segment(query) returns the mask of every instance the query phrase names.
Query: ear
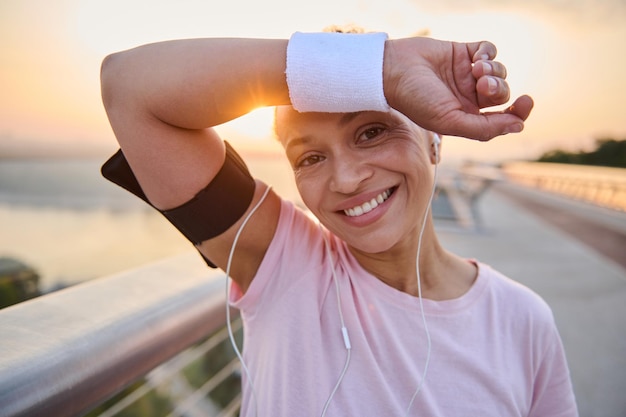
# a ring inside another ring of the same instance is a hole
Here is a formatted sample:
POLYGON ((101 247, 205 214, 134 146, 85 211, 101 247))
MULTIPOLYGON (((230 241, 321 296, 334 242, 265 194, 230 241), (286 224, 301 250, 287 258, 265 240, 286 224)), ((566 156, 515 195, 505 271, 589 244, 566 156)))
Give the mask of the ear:
POLYGON ((442 143, 441 136, 436 133, 431 133, 430 137, 431 142, 430 151, 430 160, 433 165, 439 163, 441 159, 441 151, 442 143))

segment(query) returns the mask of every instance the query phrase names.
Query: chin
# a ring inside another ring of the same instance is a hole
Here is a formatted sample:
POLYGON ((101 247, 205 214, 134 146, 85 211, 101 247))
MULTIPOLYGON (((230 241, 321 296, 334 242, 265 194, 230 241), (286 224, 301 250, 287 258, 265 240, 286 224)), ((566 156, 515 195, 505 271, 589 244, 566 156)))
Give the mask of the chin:
POLYGON ((376 226, 372 225, 366 228, 352 227, 346 225, 339 222, 334 222, 335 218, 324 218, 320 220, 324 227, 343 241, 349 246, 361 252, 374 254, 380 253, 390 250, 400 242, 407 235, 403 231, 401 226, 391 224, 379 224, 376 226))
POLYGON ((363 253, 376 254, 382 253, 391 250, 399 241, 388 235, 383 236, 377 235, 374 236, 370 235, 366 237, 356 236, 353 235, 346 238, 345 236, 340 236, 350 247, 363 253))

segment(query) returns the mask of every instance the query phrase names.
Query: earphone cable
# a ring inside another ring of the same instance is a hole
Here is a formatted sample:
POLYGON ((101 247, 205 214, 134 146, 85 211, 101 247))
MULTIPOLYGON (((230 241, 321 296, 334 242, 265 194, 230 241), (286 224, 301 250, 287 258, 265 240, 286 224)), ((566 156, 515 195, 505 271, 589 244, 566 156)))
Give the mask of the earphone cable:
POLYGON ((411 408, 416 397, 423 387, 424 385, 427 374, 430 361, 432 347, 431 338, 427 323, 423 302, 421 287, 421 277, 419 265, 419 260, 421 252, 422 239, 425 230, 426 222, 434 197, 437 183, 439 158, 438 151, 438 143, 435 143, 435 156, 436 160, 435 164, 432 190, 430 196, 424 215, 424 217, 418 240, 418 244, 416 260, 416 266, 417 280, 419 304, 425 333, 427 342, 427 353, 421 380, 419 381, 416 389, 412 396, 406 411, 405 417, 408 417, 411 408))
POLYGON ((251 374, 236 343, 231 325, 230 308, 229 302, 230 300, 230 271, 234 253, 237 242, 246 224, 252 216, 264 201, 272 187, 268 186, 261 198, 248 214, 240 226, 233 240, 230 251, 227 263, 226 271, 226 320, 230 342, 243 368, 248 380, 248 384, 251 388, 255 414, 257 416, 258 407, 255 388, 253 383, 251 374))
POLYGON ((344 344, 347 350, 345 363, 341 373, 335 385, 324 406, 321 417, 325 417, 326 413, 331 402, 346 374, 351 358, 351 345, 348 334, 347 329, 345 325, 342 308, 341 301, 339 282, 337 278, 329 243, 320 223, 320 228, 326 249, 327 256, 331 265, 332 275, 335 288, 342 335, 343 337, 344 344))

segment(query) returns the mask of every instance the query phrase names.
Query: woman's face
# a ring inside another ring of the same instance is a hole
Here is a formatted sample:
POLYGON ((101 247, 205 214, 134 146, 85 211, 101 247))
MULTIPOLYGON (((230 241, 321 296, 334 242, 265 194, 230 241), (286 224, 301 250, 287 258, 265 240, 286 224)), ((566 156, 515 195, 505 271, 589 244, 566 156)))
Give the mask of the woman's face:
POLYGON ((397 112, 321 113, 298 113, 289 107, 277 109, 277 131, 295 175, 295 180, 303 201, 315 216, 331 231, 356 249, 368 253, 378 253, 391 249, 406 238, 417 235, 416 229, 420 224, 432 187, 430 135, 397 112))

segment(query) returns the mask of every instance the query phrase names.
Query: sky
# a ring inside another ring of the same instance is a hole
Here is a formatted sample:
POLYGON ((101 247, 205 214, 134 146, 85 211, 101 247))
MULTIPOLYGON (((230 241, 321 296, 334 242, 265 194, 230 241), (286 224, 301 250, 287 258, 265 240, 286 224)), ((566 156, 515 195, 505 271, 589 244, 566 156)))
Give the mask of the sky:
MULTIPOLYGON (((0 154, 53 155, 70 152, 105 153, 115 149, 116 144, 100 101, 99 70, 101 61, 107 54, 146 43, 188 37, 236 37, 287 38, 295 31, 318 31, 329 25, 355 24, 369 30, 386 31, 393 39, 426 32, 434 38, 459 41, 491 40, 499 49, 498 59, 507 66, 512 95, 531 94, 536 104, 523 133, 497 138, 487 144, 456 138, 444 138, 444 159, 498 161, 514 159, 531 159, 548 150, 559 148, 573 151, 590 148, 597 138, 626 139, 626 116, 623 104, 626 93, 626 0, 310 0, 306 2, 278 0, 215 1, 182 0, 178 1, 150 0, 0 0, 0 154)), ((222 134, 245 146, 276 146, 271 137, 271 111, 256 112, 221 128, 222 134)))

